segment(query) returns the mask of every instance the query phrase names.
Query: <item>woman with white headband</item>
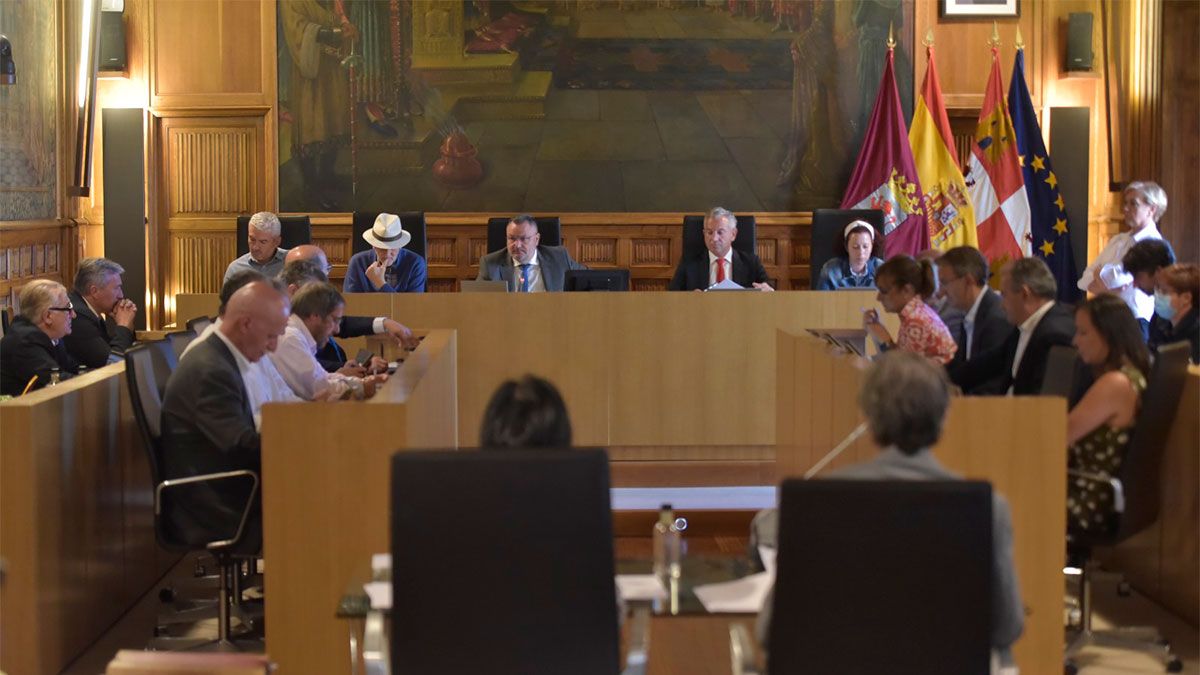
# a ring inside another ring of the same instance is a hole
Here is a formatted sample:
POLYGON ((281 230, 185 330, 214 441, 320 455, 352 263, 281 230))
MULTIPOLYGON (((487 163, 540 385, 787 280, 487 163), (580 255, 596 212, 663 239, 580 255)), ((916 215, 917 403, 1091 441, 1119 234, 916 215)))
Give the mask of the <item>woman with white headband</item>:
POLYGON ((819 272, 818 290, 832 290, 840 288, 874 288, 876 270, 884 262, 882 258, 873 256, 876 245, 876 231, 870 224, 862 220, 854 220, 844 228, 842 241, 835 257, 826 262, 819 272))

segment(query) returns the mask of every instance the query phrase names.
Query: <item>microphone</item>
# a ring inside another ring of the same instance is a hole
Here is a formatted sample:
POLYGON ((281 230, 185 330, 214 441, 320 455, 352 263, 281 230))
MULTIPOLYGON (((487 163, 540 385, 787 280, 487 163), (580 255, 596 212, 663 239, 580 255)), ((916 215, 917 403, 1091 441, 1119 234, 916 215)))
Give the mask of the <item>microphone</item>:
POLYGON ((867 430, 867 423, 863 422, 856 427, 834 448, 804 474, 804 480, 808 480, 812 478, 834 459, 859 438, 867 430))

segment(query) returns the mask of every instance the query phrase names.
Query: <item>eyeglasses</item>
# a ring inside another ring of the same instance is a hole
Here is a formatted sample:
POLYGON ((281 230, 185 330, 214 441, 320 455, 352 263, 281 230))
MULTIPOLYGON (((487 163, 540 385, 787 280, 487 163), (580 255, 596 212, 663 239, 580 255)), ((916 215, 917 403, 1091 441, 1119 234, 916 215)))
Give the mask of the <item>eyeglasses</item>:
POLYGON ((519 242, 524 243, 532 241, 538 234, 533 235, 519 236, 507 236, 507 241, 512 243, 519 242))
POLYGON ((47 309, 52 311, 73 312, 74 308, 73 304, 69 301, 66 307, 48 307, 47 309))

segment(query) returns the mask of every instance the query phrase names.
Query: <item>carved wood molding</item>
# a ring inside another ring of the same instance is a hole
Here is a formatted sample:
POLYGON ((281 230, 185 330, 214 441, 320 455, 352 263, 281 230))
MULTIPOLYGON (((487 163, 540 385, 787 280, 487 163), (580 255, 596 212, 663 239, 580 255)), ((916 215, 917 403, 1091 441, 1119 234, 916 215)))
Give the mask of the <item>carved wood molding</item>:
POLYGON ((24 286, 35 279, 50 279, 69 286, 80 256, 77 222, 69 219, 51 219, 27 221, 0 221, 0 307, 17 307, 17 297, 24 286))

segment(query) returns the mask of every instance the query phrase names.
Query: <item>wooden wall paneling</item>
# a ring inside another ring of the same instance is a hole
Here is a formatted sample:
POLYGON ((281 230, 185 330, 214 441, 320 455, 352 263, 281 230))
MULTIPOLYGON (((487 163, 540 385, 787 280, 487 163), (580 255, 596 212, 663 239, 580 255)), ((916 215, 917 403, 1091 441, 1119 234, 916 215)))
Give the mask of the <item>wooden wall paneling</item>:
POLYGON ((1200 193, 1195 189, 1200 183, 1200 68, 1200 2, 1165 2, 1162 7, 1163 16, 1162 61, 1162 161, 1161 180, 1171 203, 1160 225, 1164 237, 1171 241, 1180 260, 1195 263, 1200 262, 1200 236, 1197 231, 1195 216, 1200 210, 1200 193))
POLYGON ((51 279, 70 287, 79 258, 78 229, 72 220, 46 220, 42 221, 10 221, 0 224, 0 307, 13 305, 21 287, 35 279, 51 279))

